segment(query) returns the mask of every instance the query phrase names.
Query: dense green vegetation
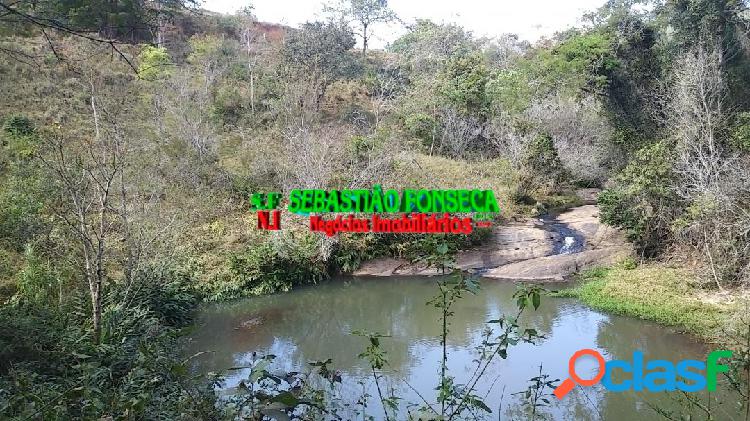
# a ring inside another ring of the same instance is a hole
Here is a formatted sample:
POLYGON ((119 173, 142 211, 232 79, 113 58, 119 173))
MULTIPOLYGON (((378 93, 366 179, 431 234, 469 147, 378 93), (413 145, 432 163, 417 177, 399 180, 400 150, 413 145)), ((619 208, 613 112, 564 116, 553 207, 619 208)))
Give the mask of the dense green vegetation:
MULTIPOLYGON (((257 231, 246 200, 251 192, 300 188, 347 189, 381 184, 390 188, 469 188, 494 190, 506 220, 569 202, 576 187, 604 187, 599 203, 603 220, 626 231, 642 258, 689 257, 694 264, 693 284, 674 274, 658 288, 668 297, 701 289, 731 291, 747 285, 750 267, 750 103, 744 90, 750 81, 748 5, 738 0, 668 0, 649 2, 611 0, 587 17, 588 24, 531 44, 511 35, 480 39, 459 26, 419 20, 382 52, 367 48, 375 24, 396 19, 385 2, 352 0, 327 7, 328 19, 291 28, 256 21, 250 8, 230 17, 194 10, 193 1, 149 1, 0 2, 0 298, 0 419, 208 419, 230 417, 211 390, 212 379, 192 378, 174 343, 199 302, 283 291, 355 269, 368 258, 392 255, 443 267, 456 250, 481 241, 484 231, 469 237, 342 235, 330 238, 310 233, 302 216, 284 214, 285 230, 275 233, 257 231)), ((599 275, 575 294, 599 308, 641 316, 703 332, 715 328, 702 322, 704 307, 644 302, 621 283, 640 285, 638 275, 618 269, 599 275)), ((443 382, 440 399, 458 415, 472 399, 443 382)), ((449 301, 444 288, 440 306, 449 301)))

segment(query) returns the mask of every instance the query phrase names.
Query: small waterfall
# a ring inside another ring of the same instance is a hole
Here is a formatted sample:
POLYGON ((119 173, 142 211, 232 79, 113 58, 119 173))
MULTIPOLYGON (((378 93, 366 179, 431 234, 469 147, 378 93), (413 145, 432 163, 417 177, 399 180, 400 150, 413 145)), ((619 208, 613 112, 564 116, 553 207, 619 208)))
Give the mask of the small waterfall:
POLYGON ((573 253, 576 249, 575 247, 576 243, 577 242, 575 237, 569 236, 564 237, 564 242, 562 246, 559 251, 559 254, 569 254, 573 253))
POLYGON ((546 219, 545 228, 550 231, 557 233, 559 239, 556 243, 553 250, 553 255, 560 254, 575 254, 583 251, 585 247, 585 239, 580 233, 564 224, 556 221, 555 219, 546 219))

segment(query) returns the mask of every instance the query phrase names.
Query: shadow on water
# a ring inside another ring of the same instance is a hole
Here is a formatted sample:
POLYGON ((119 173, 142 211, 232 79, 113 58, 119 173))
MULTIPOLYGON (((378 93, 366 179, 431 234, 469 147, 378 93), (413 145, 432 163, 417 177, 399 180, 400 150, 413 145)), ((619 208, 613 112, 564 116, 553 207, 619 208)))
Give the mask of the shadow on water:
MULTIPOLYGON (((345 393, 354 402, 361 391, 360 379, 372 388, 367 364, 356 357, 366 345, 362 338, 351 335, 352 330, 378 331, 392 336, 383 340, 389 362, 395 368, 388 383, 407 401, 417 402, 419 398, 400 381, 406 380, 426 396, 435 396, 441 350, 438 310, 425 304, 437 291, 434 278, 396 278, 358 279, 346 278, 288 293, 206 306, 200 315, 198 328, 186 344, 187 352, 212 351, 196 360, 195 370, 221 372, 231 367, 247 365, 253 353, 277 355, 275 370, 304 371, 308 362, 330 358, 343 375, 345 393)), ((495 420, 500 407, 505 418, 524 419, 516 404, 519 397, 511 394, 527 389, 529 379, 537 374, 539 365, 553 378, 566 379, 568 357, 581 348, 595 348, 607 359, 628 359, 636 349, 643 351, 647 359, 666 359, 672 361, 704 358, 707 349, 693 338, 647 322, 595 312, 572 299, 546 298, 538 310, 527 314, 522 321, 546 336, 538 345, 520 344, 510 350, 508 359, 494 363, 478 389, 488 395, 485 401, 493 410, 495 420)), ((465 382, 473 371, 476 345, 480 345, 485 322, 515 309, 512 297, 516 287, 511 283, 484 281, 479 295, 466 297, 457 304, 448 342, 450 352, 449 367, 457 382, 465 382)), ((544 410, 553 419, 603 419, 608 420, 659 419, 649 405, 655 403, 661 406, 675 405, 669 395, 662 393, 607 392, 599 385, 584 390, 580 387, 563 400, 544 410)), ((224 388, 227 393, 249 374, 246 370, 229 372, 224 388)), ((594 373, 595 362, 583 360, 578 364, 579 374, 594 373)), ((371 407, 368 413, 379 414, 377 409, 371 407)))

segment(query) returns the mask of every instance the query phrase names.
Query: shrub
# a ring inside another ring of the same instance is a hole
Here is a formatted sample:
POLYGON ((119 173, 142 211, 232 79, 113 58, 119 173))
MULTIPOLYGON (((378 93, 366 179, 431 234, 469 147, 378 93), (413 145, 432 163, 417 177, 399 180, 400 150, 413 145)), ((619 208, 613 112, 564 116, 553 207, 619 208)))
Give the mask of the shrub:
POLYGON ((15 115, 7 119, 3 126, 3 131, 8 134, 16 137, 29 136, 34 133, 34 127, 32 122, 27 117, 23 116, 15 115))
POLYGON ((651 256, 659 252, 671 238, 670 227, 677 213, 676 204, 679 203, 672 190, 674 179, 672 167, 672 157, 668 145, 663 141, 639 150, 633 160, 616 178, 613 186, 603 191, 598 198, 603 222, 624 229, 628 237, 636 246, 642 254, 651 256))
POLYGON ((159 322, 168 326, 177 327, 185 326, 191 322, 193 313, 199 302, 199 297, 193 287, 195 280, 182 270, 168 265, 158 265, 152 264, 136 271, 131 282, 138 287, 133 288, 131 292, 121 289, 115 289, 110 300, 116 302, 121 300, 128 299, 140 304, 151 315, 157 318, 159 322))
POLYGON ((441 92, 452 106, 463 112, 481 115, 486 112, 490 102, 486 92, 486 88, 489 81, 489 74, 482 56, 478 54, 453 56, 447 64, 443 73, 444 81, 441 92))
POLYGON ((350 273, 359 268, 362 263, 370 259, 388 254, 387 244, 380 240, 380 236, 371 233, 363 234, 347 234, 345 233, 340 235, 339 241, 336 246, 333 252, 333 259, 337 269, 345 273, 350 273))
POLYGON ((283 237, 257 245, 251 246, 243 253, 232 256, 229 263, 230 271, 234 278, 234 284, 240 286, 239 295, 263 294, 281 291, 288 291, 294 286, 318 282, 328 277, 328 264, 319 253, 316 237, 310 233, 296 238, 287 238, 283 237))
POLYGON ((242 117, 247 113, 245 100, 235 87, 231 86, 220 86, 217 90, 214 96, 211 111, 213 116, 220 125, 233 125, 238 123, 242 117))
POLYGON ((43 262, 31 247, 27 247, 25 254, 25 265, 22 270, 18 273, 17 280, 17 284, 18 292, 23 298, 39 304, 48 304, 53 298, 57 297, 60 280, 56 275, 48 263, 43 262))
POLYGON ((165 77, 169 74, 169 67, 172 63, 170 56, 165 48, 150 46, 145 46, 139 56, 140 62, 138 68, 138 74, 142 79, 151 81, 165 77))
POLYGON ((731 144, 736 148, 743 151, 750 152, 750 112, 743 112, 735 115, 735 124, 731 131, 731 144))
POLYGON ((415 113, 407 117, 404 123, 409 134, 413 137, 421 141, 424 145, 429 147, 437 135, 438 128, 437 121, 430 115, 423 113, 415 113))
POLYGON ((19 115, 15 115, 8 118, 3 125, 2 132, 3 137, 0 137, 0 146, 7 146, 9 156, 15 158, 21 162, 26 162, 37 150, 39 142, 35 127, 29 118, 19 115))
POLYGON ((521 159, 519 175, 519 182, 515 197, 516 203, 524 203, 535 192, 539 192, 543 194, 547 194, 555 190, 564 177, 564 170, 556 149, 552 138, 549 134, 541 133, 536 136, 527 143, 521 159))
POLYGON ((603 112, 599 101, 592 97, 577 99, 554 96, 534 102, 526 112, 527 119, 537 124, 546 133, 550 133, 561 162, 567 173, 576 181, 586 186, 599 185, 610 177, 608 169, 618 160, 616 150, 611 144, 612 130, 603 112))
POLYGON ((39 140, 32 123, 28 118, 21 116, 12 116, 4 123, 0 140, 0 193, 0 242, 7 248, 20 252, 24 251, 24 246, 41 231, 46 221, 39 216, 44 203, 49 195, 50 183, 41 176, 37 163, 31 160, 38 148, 39 140))
POLYGON ((557 181, 562 176, 562 165, 558 156, 552 137, 549 134, 543 133, 536 136, 528 145, 523 158, 523 165, 527 167, 537 175, 545 174, 557 181))
POLYGON ((185 325, 198 301, 187 285, 187 278, 174 268, 148 267, 140 270, 130 284, 114 283, 104 298, 101 342, 97 345, 90 340, 90 327, 85 322, 88 303, 74 300, 61 304, 60 308, 20 298, 0 309, 0 419, 101 419, 105 418, 162 419, 220 419, 210 380, 191 376, 176 341, 180 332, 174 326, 185 325))

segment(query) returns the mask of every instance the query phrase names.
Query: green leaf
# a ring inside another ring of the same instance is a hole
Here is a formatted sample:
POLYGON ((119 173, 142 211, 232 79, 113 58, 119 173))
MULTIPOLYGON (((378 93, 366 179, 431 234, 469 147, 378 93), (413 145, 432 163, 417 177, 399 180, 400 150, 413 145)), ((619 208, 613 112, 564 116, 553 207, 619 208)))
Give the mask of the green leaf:
POLYGON ((474 402, 474 404, 475 406, 489 413, 492 413, 492 410, 482 401, 478 399, 474 402))
POLYGON ((267 373, 266 370, 270 364, 270 360, 263 359, 256 364, 253 368, 249 379, 252 383, 256 382, 267 373))
POLYGON ((282 392, 271 399, 270 402, 276 402, 280 403, 284 405, 288 408, 296 407, 301 402, 295 395, 288 391, 284 391, 286 392, 282 392))
POLYGON ((180 376, 186 376, 188 371, 186 366, 182 364, 174 364, 171 368, 170 370, 173 375, 180 376))

